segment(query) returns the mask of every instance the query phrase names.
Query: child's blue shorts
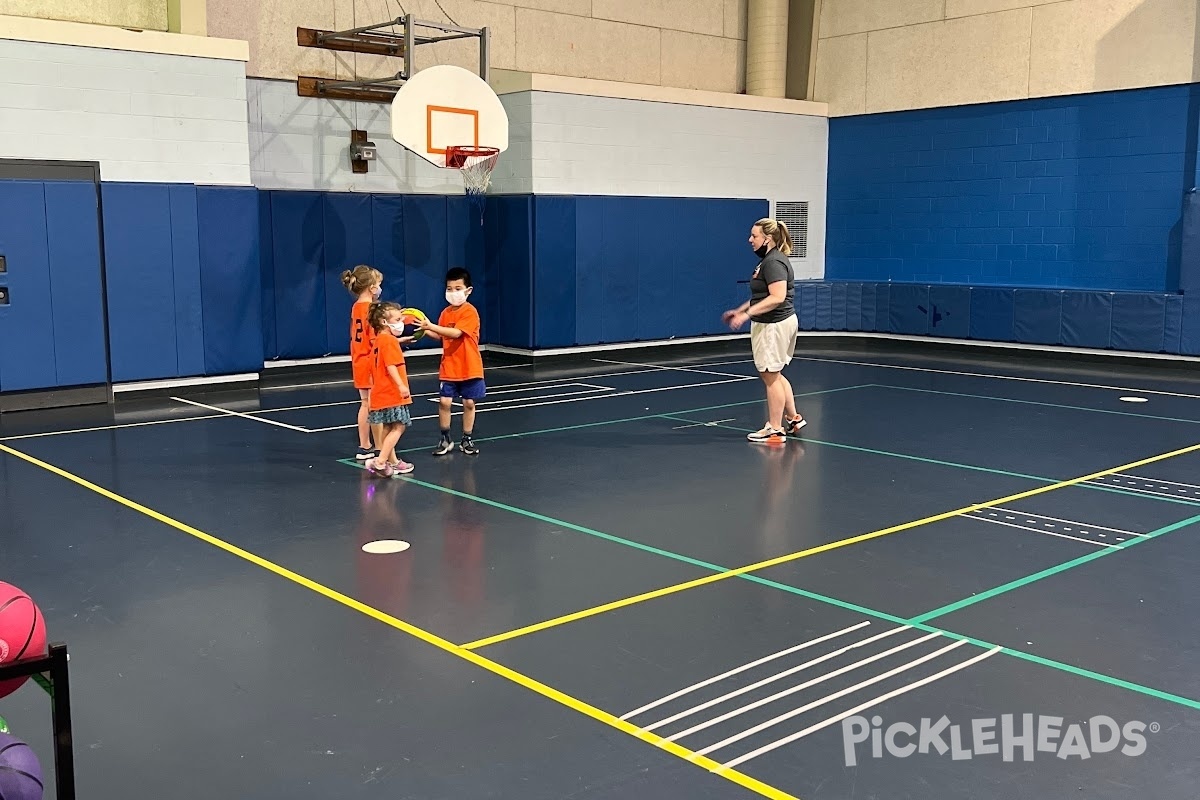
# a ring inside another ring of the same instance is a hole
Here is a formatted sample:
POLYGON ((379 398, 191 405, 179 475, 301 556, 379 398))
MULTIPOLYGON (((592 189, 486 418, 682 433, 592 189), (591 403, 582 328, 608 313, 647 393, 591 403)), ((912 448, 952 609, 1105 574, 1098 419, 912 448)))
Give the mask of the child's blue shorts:
POLYGON ((450 398, 459 397, 464 399, 477 400, 483 399, 486 395, 486 386, 483 378, 475 378, 464 381, 441 381, 439 396, 450 398))

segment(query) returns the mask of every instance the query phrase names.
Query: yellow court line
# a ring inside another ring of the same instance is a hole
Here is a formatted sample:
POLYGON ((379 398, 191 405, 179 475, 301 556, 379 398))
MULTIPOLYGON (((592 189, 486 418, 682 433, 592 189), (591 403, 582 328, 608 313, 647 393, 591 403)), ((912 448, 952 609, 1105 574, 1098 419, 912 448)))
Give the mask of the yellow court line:
POLYGON ((1191 446, 1084 476, 1040 487, 987 502, 973 505, 817 546, 793 553, 625 598, 463 644, 464 649, 473 650, 646 601, 724 580, 850 545, 969 513, 978 510, 1008 503, 1116 473, 1125 471, 1199 450, 1200 443, 1191 446))
POLYGON ((651 733, 643 731, 636 726, 589 704, 406 622, 243 549, 122 496, 53 465, 0 443, 0 451, 37 466, 142 514, 183 532, 390 626, 569 708, 659 748, 771 800, 799 800, 792 795, 734 770, 722 769, 719 763, 651 733))

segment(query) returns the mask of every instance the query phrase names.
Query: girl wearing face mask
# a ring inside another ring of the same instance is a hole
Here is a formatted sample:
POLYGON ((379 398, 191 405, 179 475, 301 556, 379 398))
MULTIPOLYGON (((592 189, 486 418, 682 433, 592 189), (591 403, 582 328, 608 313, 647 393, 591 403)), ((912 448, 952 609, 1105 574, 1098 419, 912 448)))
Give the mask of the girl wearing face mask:
POLYGON ((788 435, 796 435, 808 422, 797 412, 793 389, 782 371, 792 360, 798 336, 798 323, 794 302, 794 273, 788 256, 791 251, 791 240, 785 224, 772 219, 760 219, 752 226, 749 238, 750 246, 761 260, 750 281, 751 299, 736 309, 726 311, 721 318, 734 330, 740 329, 747 321, 751 321, 751 341, 755 366, 766 388, 768 416, 765 427, 747 436, 750 441, 761 443, 783 443, 788 435))
POLYGON ((382 291, 382 273, 365 265, 360 265, 351 270, 346 270, 341 275, 342 283, 355 299, 351 312, 350 331, 350 351, 354 385, 360 396, 357 425, 360 442, 356 458, 361 462, 378 456, 378 450, 373 446, 368 418, 369 410, 369 394, 371 386, 375 352, 374 331, 368 319, 370 305, 378 301, 382 291))
POLYGON ((408 406, 412 403, 402 345, 413 340, 411 336, 404 336, 404 325, 400 306, 394 303, 372 303, 369 313, 369 320, 375 333, 375 359, 369 401, 369 422, 374 427, 376 441, 380 443, 378 456, 366 462, 365 467, 374 474, 390 477, 411 473, 415 466, 398 458, 394 448, 412 420, 408 406))
POLYGON ((478 311, 467 299, 472 292, 471 277, 466 269, 456 266, 447 272, 445 297, 449 305, 441 314, 436 325, 425 319, 417 324, 431 336, 443 341, 443 352, 439 373, 441 383, 439 405, 440 440, 432 454, 440 456, 449 453, 453 448, 450 433, 453 398, 462 397, 463 413, 463 435, 459 445, 460 451, 468 455, 475 455, 479 452, 473 437, 477 401, 487 396, 480 346, 481 321, 478 311))

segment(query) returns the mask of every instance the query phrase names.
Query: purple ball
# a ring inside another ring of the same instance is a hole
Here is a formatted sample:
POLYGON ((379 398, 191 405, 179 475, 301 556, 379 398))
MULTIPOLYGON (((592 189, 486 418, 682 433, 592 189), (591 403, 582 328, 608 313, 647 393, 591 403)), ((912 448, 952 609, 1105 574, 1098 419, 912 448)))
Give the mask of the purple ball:
POLYGON ((28 745, 12 736, 0 733, 0 800, 42 800, 44 791, 41 767, 36 755, 28 745))

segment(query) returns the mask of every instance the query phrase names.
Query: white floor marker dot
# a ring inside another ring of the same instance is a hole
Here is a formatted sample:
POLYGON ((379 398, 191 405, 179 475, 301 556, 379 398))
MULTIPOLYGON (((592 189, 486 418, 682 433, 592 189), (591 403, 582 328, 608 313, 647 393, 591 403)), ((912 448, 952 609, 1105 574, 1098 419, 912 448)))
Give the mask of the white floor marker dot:
POLYGON ((1119 399, 1124 402, 1135 403, 1143 403, 1147 402, 1147 398, 1131 396, 1126 396, 1119 399))
POLYGON ((365 552, 373 554, 388 554, 402 552, 410 547, 410 543, 400 540, 376 540, 363 545, 361 549, 365 552))

